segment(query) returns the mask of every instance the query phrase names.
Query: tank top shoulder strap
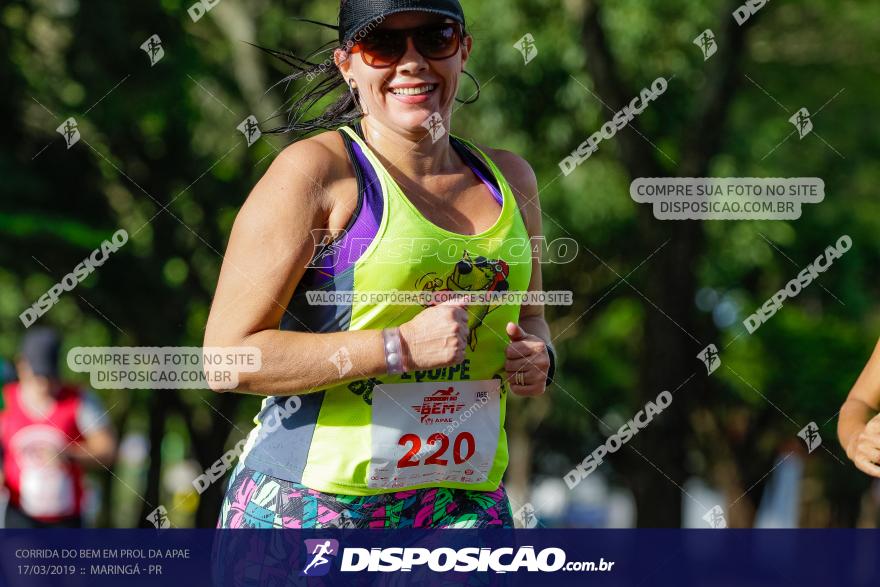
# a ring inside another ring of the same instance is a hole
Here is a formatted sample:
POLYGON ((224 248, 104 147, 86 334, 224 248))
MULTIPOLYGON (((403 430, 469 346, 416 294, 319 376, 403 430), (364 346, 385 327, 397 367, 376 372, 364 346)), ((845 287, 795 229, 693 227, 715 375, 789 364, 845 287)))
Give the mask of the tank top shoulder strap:
POLYGON ((360 255, 363 244, 372 240, 377 235, 382 220, 384 204, 381 186, 374 170, 359 146, 343 127, 338 129, 357 180, 357 201, 355 209, 343 230, 332 242, 326 242, 318 246, 309 267, 301 278, 298 289, 324 286, 349 269, 360 255))
POLYGON ((493 172, 495 168, 494 164, 487 155, 472 142, 462 137, 456 135, 450 134, 450 143, 471 167, 487 176, 488 179, 497 185, 497 181, 493 172))
POLYGON ((362 140, 366 141, 366 138, 362 128, 360 119, 357 119, 351 126, 355 132, 362 140))
POLYGON ((499 183, 495 175, 484 160, 471 148, 467 142, 454 135, 450 137, 450 144, 465 162, 483 183, 487 185, 496 201, 502 205, 503 199, 499 183))
POLYGON ((353 130, 359 139, 363 141, 363 134, 359 120, 352 125, 342 127, 337 130, 342 137, 348 156, 355 173, 357 181, 358 201, 355 211, 345 229, 347 233, 357 224, 360 216, 365 213, 377 224, 382 218, 383 201, 381 184, 378 178, 377 173, 363 149, 353 137, 345 130, 353 130))
POLYGON ((360 210, 363 198, 364 186, 363 171, 354 150, 352 138, 341 128, 336 130, 341 136, 347 153, 355 173, 357 182, 358 196, 358 202, 356 211, 352 218, 354 218, 360 210))

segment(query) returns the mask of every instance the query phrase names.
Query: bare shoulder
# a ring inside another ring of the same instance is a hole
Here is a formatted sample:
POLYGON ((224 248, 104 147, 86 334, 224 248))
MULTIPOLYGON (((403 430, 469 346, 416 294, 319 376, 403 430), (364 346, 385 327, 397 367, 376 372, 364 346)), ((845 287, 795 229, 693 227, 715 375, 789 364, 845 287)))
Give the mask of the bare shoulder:
POLYGON ((293 180, 296 185, 310 184, 314 187, 320 186, 326 188, 335 181, 346 177, 348 169, 348 160, 343 141, 338 132, 326 131, 308 138, 300 140, 284 148, 276 157, 264 177, 286 181, 293 180))
POLYGON ((353 177, 340 133, 327 131, 295 142, 280 151, 250 193, 239 214, 242 221, 254 226, 269 225, 288 226, 291 220, 310 218, 315 222, 324 222, 339 203, 339 183, 353 177))

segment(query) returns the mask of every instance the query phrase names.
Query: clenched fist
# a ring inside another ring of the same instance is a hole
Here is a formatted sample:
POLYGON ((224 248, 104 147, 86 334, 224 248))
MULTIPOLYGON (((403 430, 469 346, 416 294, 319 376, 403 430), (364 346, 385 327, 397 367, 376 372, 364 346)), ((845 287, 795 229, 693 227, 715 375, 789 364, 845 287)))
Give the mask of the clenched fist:
POLYGON ((544 340, 534 335, 526 333, 520 326, 512 322, 508 322, 506 330, 511 340, 505 351, 506 358, 505 367, 507 374, 507 379, 511 392, 523 396, 536 396, 545 393, 550 360, 546 344, 544 340))
POLYGON ((880 463, 880 413, 869 421, 862 432, 853 435, 850 440, 846 449, 847 456, 853 461, 857 468, 871 476, 880 478, 880 466, 876 463, 880 463))
POLYGON ((466 302, 451 299, 425 309, 412 319, 399 327, 401 340, 408 370, 416 369, 421 370, 434 369, 458 364, 464 360, 469 330, 466 302))

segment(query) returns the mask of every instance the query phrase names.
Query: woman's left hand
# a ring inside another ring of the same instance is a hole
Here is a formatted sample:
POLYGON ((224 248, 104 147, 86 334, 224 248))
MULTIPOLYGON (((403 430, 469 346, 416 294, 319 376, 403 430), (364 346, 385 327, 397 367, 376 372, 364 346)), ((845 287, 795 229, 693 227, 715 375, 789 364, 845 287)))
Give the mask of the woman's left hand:
POLYGON ((506 358, 505 367, 509 387, 512 393, 523 396, 538 396, 545 392, 550 360, 545 341, 537 336, 527 333, 518 325, 512 322, 508 322, 506 328, 507 333, 510 337, 511 341, 506 348, 505 353, 506 358), (518 371, 521 375, 517 376, 518 371))

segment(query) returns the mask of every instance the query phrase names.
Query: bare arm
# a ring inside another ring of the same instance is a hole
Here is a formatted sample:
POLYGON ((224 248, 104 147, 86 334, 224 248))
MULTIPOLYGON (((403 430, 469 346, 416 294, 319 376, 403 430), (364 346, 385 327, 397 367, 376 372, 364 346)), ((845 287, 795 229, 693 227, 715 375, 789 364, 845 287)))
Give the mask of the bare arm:
POLYGON ((97 428, 85 434, 81 444, 72 443, 65 449, 64 453, 67 457, 75 460, 86 466, 95 467, 101 466, 108 467, 115 461, 116 447, 116 441, 115 436, 109 428, 97 428))
MULTIPOLYGON (((328 216, 334 207, 327 189, 344 174, 338 155, 316 138, 290 145, 273 163, 251 193, 236 218, 222 267, 206 330, 204 347, 253 347, 259 350, 261 368, 256 372, 241 372, 234 391, 259 395, 290 395, 314 392, 329 386, 387 373, 382 330, 358 330, 329 333, 317 333, 279 330, 278 326, 294 291, 314 253, 313 230, 326 228, 328 216), (351 369, 342 372, 330 358, 340 352, 351 369)), ((456 364, 463 359, 467 336, 467 312, 460 304, 444 303, 425 310, 399 328, 407 368, 428 369, 456 364)), ((228 387, 212 383, 214 391, 229 391, 228 387)), ((205 366, 209 378, 219 370, 205 366)))
POLYGON ((848 456, 861 471, 876 477, 880 477, 880 466, 874 463, 880 462, 880 420, 877 416, 880 405, 880 342, 878 342, 871 357, 851 390, 841 409, 838 422, 838 438, 848 456))
MULTIPOLYGON (((524 178, 520 180, 514 190, 519 192, 519 184, 525 184, 520 193, 524 212, 524 218, 532 243, 537 243, 539 238, 543 236, 541 210, 537 190, 537 182, 532 169, 525 164, 527 168, 524 172, 524 178)), ((530 304, 522 306, 520 314, 520 325, 525 331, 538 337, 550 345, 552 341, 550 330, 545 318, 543 304, 530 304)), ((542 276, 542 260, 540 254, 533 256, 531 278, 527 291, 541 291, 543 287, 542 276)))
POLYGON ((76 424, 80 432, 79 439, 75 442, 68 444, 64 451, 65 456, 89 467, 109 466, 115 461, 117 444, 115 433, 108 417, 109 410, 105 410, 100 398, 90 389, 85 389, 78 406, 76 414, 76 424))
POLYGON ((252 191, 236 218, 225 255, 205 333, 204 346, 244 346, 259 349, 262 367, 255 373, 241 373, 235 391, 260 395, 287 395, 312 392, 329 385, 383 373, 386 369, 381 332, 377 330, 350 331, 320 334, 278 330, 278 325, 314 251, 313 229, 325 228, 331 205, 327 191, 337 175, 335 153, 315 139, 292 144, 279 155, 252 191), (348 358, 353 368, 343 377, 330 358, 341 350, 348 358))
MULTIPOLYGON (((544 393, 550 362, 547 348, 551 343, 551 334, 544 316, 544 304, 523 304, 520 311, 519 330, 508 325, 507 332, 512 342, 507 346, 505 367, 511 391, 519 395, 534 396, 544 393), (516 371, 523 371, 525 384, 517 386, 515 378, 516 371)), ((506 151, 495 151, 492 156, 501 166, 516 198, 530 237, 533 243, 542 236, 542 218, 536 177, 530 165, 521 157, 506 151)), ((528 291, 539 291, 543 288, 540 254, 532 257, 532 269, 528 291)))

